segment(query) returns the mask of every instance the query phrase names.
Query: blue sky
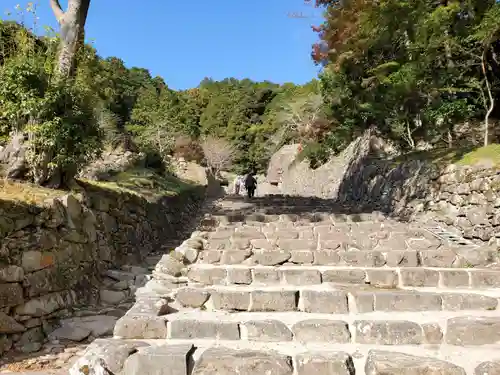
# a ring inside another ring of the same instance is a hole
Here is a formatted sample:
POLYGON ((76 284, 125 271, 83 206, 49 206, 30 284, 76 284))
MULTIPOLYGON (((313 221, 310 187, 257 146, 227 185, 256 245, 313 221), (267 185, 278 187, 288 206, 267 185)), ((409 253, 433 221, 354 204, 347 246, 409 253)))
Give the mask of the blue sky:
MULTIPOLYGON (((104 57, 116 56, 122 59, 128 67, 135 66, 149 69, 152 75, 161 75, 172 89, 183 89, 196 86, 205 76, 219 80, 226 77, 247 78, 259 81, 268 80, 279 83, 287 82, 304 83, 317 76, 318 68, 312 62, 310 56, 311 45, 317 38, 310 28, 310 24, 319 24, 321 20, 321 11, 305 4, 303 0, 189 0, 92 0, 86 27, 88 39, 92 39, 100 55, 104 57), (290 18, 288 13, 300 13, 308 18, 290 18)), ((53 26, 57 31, 57 25, 50 9, 49 0, 36 0, 39 24, 53 26)), ((0 8, 2 12, 13 10, 16 4, 27 5, 27 0, 0 0, 0 8)), ((31 23, 27 17, 26 24, 31 23)))

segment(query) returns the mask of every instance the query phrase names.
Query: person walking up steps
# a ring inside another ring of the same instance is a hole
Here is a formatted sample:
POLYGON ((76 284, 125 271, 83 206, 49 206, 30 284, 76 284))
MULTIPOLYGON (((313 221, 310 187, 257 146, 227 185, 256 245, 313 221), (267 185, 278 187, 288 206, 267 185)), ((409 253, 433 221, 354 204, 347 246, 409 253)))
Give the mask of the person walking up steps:
POLYGON ((246 176, 245 183, 245 187, 247 191, 247 194, 248 198, 253 198, 255 195, 255 193, 257 182, 254 176, 255 174, 255 172, 251 172, 246 176))

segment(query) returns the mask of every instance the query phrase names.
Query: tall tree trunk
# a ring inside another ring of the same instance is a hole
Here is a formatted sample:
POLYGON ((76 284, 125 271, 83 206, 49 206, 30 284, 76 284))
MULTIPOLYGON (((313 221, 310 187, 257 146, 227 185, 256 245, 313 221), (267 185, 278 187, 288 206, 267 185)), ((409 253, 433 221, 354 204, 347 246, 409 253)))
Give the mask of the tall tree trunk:
POLYGON ((91 0, 68 0, 68 6, 65 12, 62 9, 59 0, 50 0, 51 7, 60 26, 60 31, 61 39, 57 66, 55 72, 58 78, 65 79, 73 77, 76 69, 76 56, 79 48, 83 45, 84 39, 84 28, 91 0))
POLYGON ((484 143, 483 141, 484 146, 488 146, 489 126, 489 115, 493 112, 495 104, 494 98, 492 94, 491 87, 488 77, 486 56, 487 50, 486 48, 482 54, 481 63, 482 71, 484 76, 488 95, 489 99, 490 105, 485 116, 484 123, 485 128, 484 129, 484 143))

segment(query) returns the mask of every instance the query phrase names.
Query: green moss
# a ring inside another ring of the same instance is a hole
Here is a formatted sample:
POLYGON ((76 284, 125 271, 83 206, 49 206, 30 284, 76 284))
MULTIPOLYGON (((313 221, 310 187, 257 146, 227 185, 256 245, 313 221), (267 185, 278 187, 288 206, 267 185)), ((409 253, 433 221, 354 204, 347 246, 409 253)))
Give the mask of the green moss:
POLYGON ((391 165, 395 167, 402 163, 408 162, 412 160, 417 160, 426 161, 436 165, 440 167, 445 167, 450 164, 454 163, 461 158, 466 154, 471 151, 471 147, 467 147, 465 148, 437 148, 429 150, 421 151, 417 151, 411 152, 398 156, 391 160, 392 164, 391 165))
POLYGON ((465 154, 458 160, 456 164, 461 165, 474 165, 485 162, 490 163, 492 167, 500 166, 500 144, 490 144, 490 145, 483 147, 478 148, 472 151, 465 154))
POLYGON ((161 175, 150 169, 134 169, 116 174, 107 181, 98 181, 84 180, 86 183, 110 190, 134 194, 149 199, 161 196, 172 196, 177 195, 188 189, 193 188, 193 184, 171 175, 161 175))

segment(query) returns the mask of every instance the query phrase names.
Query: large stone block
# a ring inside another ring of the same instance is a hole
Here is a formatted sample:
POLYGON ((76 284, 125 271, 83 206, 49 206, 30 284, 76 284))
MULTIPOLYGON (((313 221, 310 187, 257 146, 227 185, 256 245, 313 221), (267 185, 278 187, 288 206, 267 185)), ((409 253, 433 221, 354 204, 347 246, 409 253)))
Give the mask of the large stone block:
POLYGON ((170 329, 170 339, 205 339, 228 340, 240 340, 240 333, 238 323, 217 321, 186 319, 180 319, 176 320, 169 321, 170 329))
POLYGON ((470 294, 448 293, 442 295, 443 306, 443 310, 449 310, 453 311, 462 310, 495 310, 498 305, 498 300, 492 297, 476 294, 470 294))
POLYGON ((351 338, 348 325, 346 322, 333 320, 313 319, 301 321, 293 325, 292 330, 294 334, 295 340, 302 342, 327 342, 330 344, 340 344, 349 343, 351 338))
POLYGON ((365 284, 366 272, 361 269, 340 269, 336 270, 325 270, 322 277, 324 282, 341 283, 365 284))
POLYGON ((346 353, 339 352, 335 353, 309 353, 299 354, 296 358, 296 367, 297 375, 324 375, 328 374, 343 375, 354 375, 355 373, 354 365, 351 357, 346 353))
POLYGON ((398 291, 389 291, 387 292, 376 292, 374 306, 375 311, 439 311, 442 307, 442 302, 440 294, 398 291))
POLYGON ((327 291, 305 290, 301 290, 301 296, 303 311, 311 313, 343 314, 349 313, 347 293, 340 291, 327 291))
POLYGON ((213 305, 214 309, 219 310, 224 310, 247 311, 250 306, 250 291, 241 291, 223 290, 221 291, 215 291, 211 293, 213 305))
POLYGON ((167 322, 165 318, 161 317, 142 315, 131 315, 127 314, 118 320, 114 328, 114 336, 126 339, 163 339, 167 338, 167 322))
POLYGON ((321 275, 320 271, 311 269, 286 269, 281 271, 282 279, 287 284, 300 286, 309 285, 321 284, 321 275))
POLYGON ((484 362, 480 364, 476 367, 474 371, 474 375, 500 375, 500 360, 495 360, 497 361, 492 361, 484 362))
POLYGON ((373 350, 369 352, 365 367, 365 371, 367 375, 399 375, 403 374, 408 375, 465 375, 465 369, 448 362, 429 357, 424 357, 389 351, 377 351, 373 350))
POLYGON ((182 305, 186 307, 197 308, 201 307, 207 301, 210 296, 209 292, 205 290, 200 288, 184 287, 177 290, 175 298, 182 305))
POLYGON ((195 364, 192 375, 234 375, 232 374, 245 375, 269 374, 278 375, 293 375, 292 361, 290 357, 270 351, 263 352, 255 351, 241 351, 220 347, 218 348, 211 348, 206 350, 195 364))
POLYGON ((497 344, 500 340, 500 318, 492 317, 479 317, 468 316, 464 317, 460 317, 452 318, 447 321, 447 326, 445 339, 447 344, 461 346, 474 345, 497 344))
POLYGON ((23 291, 22 286, 18 283, 10 283, 6 284, 0 284, 0 307, 6 307, 18 305, 22 304, 24 302, 23 291))
POLYGON ((188 355, 194 346, 187 344, 185 345, 169 345, 153 346, 142 348, 136 353, 127 358, 124 363, 122 373, 124 375, 184 375, 188 373, 188 355))
POLYGON ((254 320, 252 321, 246 321, 243 325, 247 332, 248 340, 255 341, 277 342, 290 341, 292 340, 292 333, 288 327, 282 322, 277 320, 254 320))
POLYGON ((257 290, 251 292, 251 303, 249 311, 292 311, 296 310, 298 301, 298 291, 282 290, 275 291, 269 290, 257 290))
POLYGON ((418 345, 424 343, 422 328, 415 322, 393 320, 391 321, 355 321, 354 324, 356 331, 356 343, 362 344, 381 345, 418 345))

